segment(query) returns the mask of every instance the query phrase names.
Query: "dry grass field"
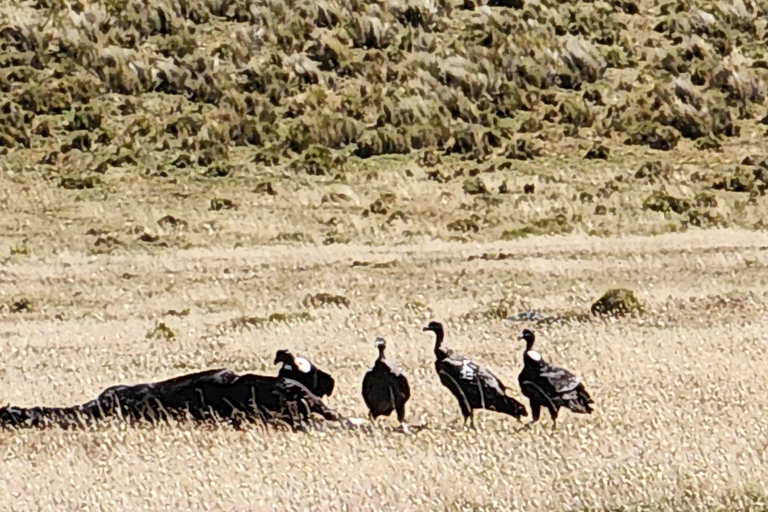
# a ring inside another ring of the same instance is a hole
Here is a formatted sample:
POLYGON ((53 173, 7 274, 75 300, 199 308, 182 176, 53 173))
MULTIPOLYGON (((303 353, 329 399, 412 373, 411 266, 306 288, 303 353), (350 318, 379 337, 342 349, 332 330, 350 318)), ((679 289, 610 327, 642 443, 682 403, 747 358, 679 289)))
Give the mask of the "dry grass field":
POLYGON ((376 357, 375 335, 388 338, 388 352, 411 378, 408 422, 427 426, 410 437, 394 432, 394 417, 350 430, 329 426, 305 433, 169 425, 143 429, 112 425, 97 431, 0 431, 0 510, 109 510, 768 511, 768 401, 766 296, 768 287, 767 5, 757 0, 179 0, 5 0, 0 12, 0 406, 67 405, 88 401, 108 386, 157 380, 212 367, 275 374, 274 352, 283 347, 304 355, 337 378, 337 389, 326 402, 348 417, 365 417, 360 381, 376 357), (523 327, 535 328, 543 357, 579 373, 596 402, 593 416, 562 412, 555 432, 547 415, 532 430, 496 413, 478 412, 478 432, 461 430, 459 407, 434 374, 433 335, 421 330, 432 319, 447 327, 446 345, 488 365, 523 400, 516 385, 524 348, 516 338, 523 327), (603 320, 589 315, 591 303, 611 288, 629 288, 643 304, 643 313, 603 320), (507 322, 506 316, 537 309, 561 322, 507 322), (337 300, 311 300, 319 293, 337 300))
POLYGON ((571 236, 479 244, 444 242, 392 247, 345 246, 167 250, 144 254, 86 256, 75 252, 14 260, 3 265, 3 301, 24 295, 30 302, 30 311, 3 314, 0 329, 2 400, 17 405, 75 404, 91 398, 108 385, 161 379, 197 369, 225 366, 239 371, 276 372, 271 362, 277 348, 290 347, 336 375, 338 389, 326 402, 348 416, 363 417, 366 412, 360 394, 361 377, 376 357, 372 341, 377 333, 389 338, 389 352, 408 372, 414 393, 407 410, 410 422, 428 427, 410 437, 394 432, 395 418, 383 419, 379 429, 320 429, 306 434, 277 431, 190 428, 186 426, 127 429, 118 425, 98 432, 33 431, 1 434, 3 508, 10 510, 72 509, 141 510, 765 510, 768 457, 766 307, 768 251, 765 236, 737 230, 606 239, 571 236), (478 432, 461 431, 457 403, 439 383, 433 367, 432 334, 420 330, 432 318, 446 323, 448 345, 489 365, 520 396, 515 378, 522 365, 520 342, 514 338, 524 326, 536 328, 544 356, 581 374, 597 403, 592 417, 563 412, 555 433, 546 414, 539 425, 522 433, 516 420, 489 412, 478 412, 478 432), (634 289, 646 309, 640 317, 537 325, 504 323, 500 316, 531 308, 553 315, 587 310, 597 294, 619 284, 634 289), (305 306, 305 296, 322 292, 346 296, 350 306, 305 306), (294 319, 244 327, 238 318, 290 314, 294 319), (175 337, 150 336, 161 321, 175 337), (513 255, 501 261, 481 257, 499 254, 513 255))

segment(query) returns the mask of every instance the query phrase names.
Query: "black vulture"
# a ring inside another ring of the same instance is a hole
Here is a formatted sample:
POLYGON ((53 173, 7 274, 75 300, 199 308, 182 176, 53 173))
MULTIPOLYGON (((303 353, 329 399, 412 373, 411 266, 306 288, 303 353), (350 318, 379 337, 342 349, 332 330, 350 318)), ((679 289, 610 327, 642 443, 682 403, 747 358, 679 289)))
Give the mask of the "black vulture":
POLYGON ((379 351, 379 355, 373 366, 364 376, 362 386, 362 396, 369 410, 371 420, 375 421, 378 416, 389 416, 394 409, 397 413, 397 418, 402 427, 404 433, 409 434, 410 432, 405 421, 405 405, 410 397, 410 389, 408 381, 405 375, 399 367, 385 356, 386 340, 382 337, 376 337, 375 345, 379 351))
POLYGON ((532 415, 532 420, 527 426, 533 425, 539 418, 542 405, 548 409, 553 421, 553 430, 556 426, 559 409, 564 406, 576 413, 591 414, 593 410, 590 404, 594 403, 579 377, 565 369, 545 361, 539 353, 533 349, 535 338, 534 332, 525 328, 517 338, 527 341, 523 359, 524 367, 518 377, 522 393, 528 397, 532 415))
POLYGON ((307 359, 303 357, 295 357, 289 350, 281 349, 276 352, 274 364, 282 363, 281 369, 279 370, 278 377, 289 378, 297 381, 301 383, 314 394, 320 398, 331 395, 335 386, 335 382, 331 375, 319 369, 307 359))
POLYGON ((442 347, 444 332, 442 324, 433 320, 422 330, 435 332, 436 338, 434 352, 436 357, 435 368, 439 376, 442 385, 449 389, 458 401, 464 418, 464 425, 470 419, 470 425, 474 430, 474 409, 480 409, 492 410, 513 416, 519 420, 521 416, 526 416, 527 412, 524 406, 512 397, 506 395, 507 387, 485 367, 456 352, 449 348, 442 347))
POLYGON ((225 369, 215 369, 181 376, 163 381, 126 386, 120 385, 107 388, 94 400, 73 407, 41 407, 23 408, 7 406, 0 408, 0 427, 33 427, 42 428, 57 424, 65 429, 90 426, 101 419, 118 418, 132 424, 142 420, 152 423, 170 419, 182 420, 189 419, 200 422, 224 421, 238 427, 244 422, 250 423, 259 422, 266 423, 283 422, 294 428, 303 428, 311 413, 318 414, 327 420, 342 421, 342 417, 329 408, 315 395, 299 382, 287 378, 247 374, 240 375, 225 369))

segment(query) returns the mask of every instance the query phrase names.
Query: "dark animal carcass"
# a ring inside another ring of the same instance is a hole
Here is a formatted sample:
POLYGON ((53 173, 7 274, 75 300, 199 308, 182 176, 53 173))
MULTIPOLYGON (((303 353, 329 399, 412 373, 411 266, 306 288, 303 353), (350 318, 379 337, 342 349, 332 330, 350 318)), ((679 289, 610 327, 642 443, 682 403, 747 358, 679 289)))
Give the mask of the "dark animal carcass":
POLYGON ((327 420, 338 421, 343 419, 300 383, 292 379, 251 374, 239 375, 227 369, 214 369, 153 383, 111 387, 105 390, 94 400, 73 407, 39 407, 23 408, 8 406, 0 408, 0 427, 33 427, 42 428, 56 424, 65 429, 91 426, 102 420, 118 418, 131 423, 142 421, 153 423, 170 419, 203 422, 225 422, 237 427, 245 423, 285 423, 294 428, 302 428, 313 412, 327 420))

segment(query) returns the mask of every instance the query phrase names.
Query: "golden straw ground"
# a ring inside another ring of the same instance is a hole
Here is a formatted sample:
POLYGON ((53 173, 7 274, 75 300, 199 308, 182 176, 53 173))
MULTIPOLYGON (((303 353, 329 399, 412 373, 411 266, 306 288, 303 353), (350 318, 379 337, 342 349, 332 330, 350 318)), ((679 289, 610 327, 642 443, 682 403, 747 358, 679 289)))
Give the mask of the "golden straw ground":
POLYGON ((577 510, 642 505, 658 510, 757 510, 766 481, 768 444, 765 297, 768 290, 768 255, 762 235, 728 230, 719 234, 691 233, 650 238, 600 239, 573 237, 474 245, 435 242, 422 246, 180 250, 133 257, 62 255, 6 264, 3 270, 5 297, 24 294, 33 306, 29 312, 3 313, 0 332, 2 401, 20 405, 80 403, 107 386, 162 378, 221 365, 240 371, 275 372, 272 360, 277 347, 303 353, 337 377, 337 389, 327 403, 352 417, 367 414, 360 393, 361 378, 376 356, 371 341, 379 332, 388 338, 390 352, 408 373, 413 392, 407 419, 429 428, 409 437, 390 431, 397 425, 393 418, 382 420, 381 431, 317 431, 307 434, 179 427, 128 430, 117 426, 98 432, 26 432, 1 434, 4 507, 15 510, 99 506, 109 509, 163 508, 245 510, 577 510), (518 433, 518 422, 491 412, 477 412, 478 433, 460 431, 458 406, 434 375, 431 335, 420 330, 433 317, 444 321, 450 346, 486 364, 515 390, 523 348, 516 336, 525 324, 508 324, 495 316, 501 300, 509 310, 539 309, 551 314, 585 310, 606 288, 618 285, 633 288, 647 308, 643 317, 535 327, 542 355, 581 374, 596 402, 593 416, 561 413, 558 431, 551 433, 546 415, 531 431, 518 433), (233 318, 307 312, 312 318, 233 329, 233 318), (348 297, 350 306, 304 306, 305 296, 322 292, 348 297), (146 338, 163 321, 176 337, 146 338), (470 257, 504 252, 516 256, 499 262, 470 257), (396 261, 392 266, 352 265, 356 262, 396 261), (168 310, 190 308, 186 316, 166 315, 168 310))

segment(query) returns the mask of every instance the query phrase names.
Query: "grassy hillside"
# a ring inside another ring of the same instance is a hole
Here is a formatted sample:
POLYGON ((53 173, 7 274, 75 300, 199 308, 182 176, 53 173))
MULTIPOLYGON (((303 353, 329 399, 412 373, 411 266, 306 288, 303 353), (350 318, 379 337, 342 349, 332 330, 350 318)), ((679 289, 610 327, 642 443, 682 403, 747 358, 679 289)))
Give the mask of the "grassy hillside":
POLYGON ((722 226, 763 229, 768 168, 766 136, 766 6, 758 1, 572 2, 507 0, 341 2, 217 0, 65 2, 42 0, 3 5, 0 32, 0 150, 9 185, 2 207, 28 215, 18 223, 1 221, 16 245, 39 234, 91 245, 84 232, 89 228, 111 233, 100 248, 135 243, 134 230, 153 238, 170 233, 156 222, 170 212, 189 228, 183 237, 165 237, 166 244, 182 246, 206 244, 212 230, 226 239, 256 214, 270 221, 266 233, 243 229, 238 238, 260 243, 374 241, 408 241, 435 237, 460 240, 492 240, 551 233, 653 233, 722 226), (78 225, 54 226, 50 208, 72 212, 78 225), (103 222, 111 215, 136 220, 126 234, 103 222))

